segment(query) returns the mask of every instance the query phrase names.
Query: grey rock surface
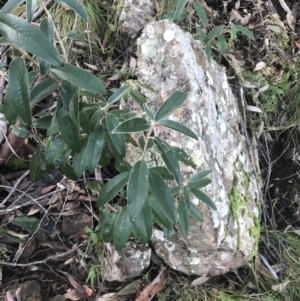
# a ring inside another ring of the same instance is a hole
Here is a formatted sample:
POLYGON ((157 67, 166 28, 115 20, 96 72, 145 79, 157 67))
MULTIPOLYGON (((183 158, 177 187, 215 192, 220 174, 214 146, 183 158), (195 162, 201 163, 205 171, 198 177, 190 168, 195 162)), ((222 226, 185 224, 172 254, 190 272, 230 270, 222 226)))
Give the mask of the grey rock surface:
POLYGON ((143 29, 146 24, 148 19, 154 16, 155 12, 154 11, 154 6, 151 0, 123 0, 123 7, 120 16, 120 20, 122 23, 122 28, 123 32, 127 33, 131 38, 135 38, 139 32, 139 31, 143 29))
MULTIPOLYGON (((192 202, 198 206, 204 217, 204 222, 200 223, 191 219, 190 236, 186 239, 176 230, 168 242, 164 237, 163 232, 155 230, 152 238, 152 242, 158 255, 172 268, 188 274, 195 274, 203 276, 212 276, 226 273, 231 269, 241 266, 256 253, 259 235, 260 223, 259 209, 260 191, 257 174, 254 167, 251 148, 247 147, 246 138, 240 129, 243 125, 243 119, 240 112, 238 101, 234 96, 228 82, 224 70, 215 61, 207 62, 202 44, 172 22, 167 21, 151 22, 144 28, 142 36, 138 40, 138 79, 152 86, 159 94, 147 90, 143 91, 148 98, 148 105, 155 110, 175 91, 183 90, 188 92, 187 102, 169 118, 185 125, 197 134, 199 141, 194 140, 174 131, 160 127, 156 127, 156 133, 161 138, 173 146, 182 148, 190 155, 196 166, 197 172, 207 169, 213 170, 210 176, 212 183, 203 190, 214 200, 218 210, 214 212, 193 197, 192 202)), ((134 162, 141 154, 138 149, 131 146, 127 152, 127 162, 134 162)), ((196 172, 191 168, 181 164, 181 169, 184 183, 196 172)), ((149 155, 148 162, 154 162, 160 160, 158 151, 154 148, 149 155)), ((143 117, 143 113, 133 101, 123 106, 138 112, 143 117)))

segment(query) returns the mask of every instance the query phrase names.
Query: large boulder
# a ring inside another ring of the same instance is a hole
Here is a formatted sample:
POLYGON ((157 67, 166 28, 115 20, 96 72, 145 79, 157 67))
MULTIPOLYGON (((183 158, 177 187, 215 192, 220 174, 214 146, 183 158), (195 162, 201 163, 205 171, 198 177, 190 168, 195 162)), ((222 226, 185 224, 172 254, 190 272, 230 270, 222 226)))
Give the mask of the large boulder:
MULTIPOLYGON (((166 20, 147 24, 138 40, 138 79, 152 86, 157 92, 144 91, 149 100, 149 106, 156 110, 173 92, 180 90, 188 91, 188 98, 184 105, 172 115, 171 119, 181 122, 195 132, 199 138, 198 142, 179 133, 163 128, 158 128, 156 134, 171 145, 183 148, 192 158, 196 166, 197 172, 207 169, 212 169, 210 177, 213 183, 203 190, 214 200, 218 210, 212 211, 196 199, 191 200, 205 216, 203 224, 192 219, 189 236, 186 240, 178 230, 174 232, 170 240, 166 239, 160 230, 154 230, 152 240, 156 253, 172 268, 188 274, 194 274, 212 276, 222 274, 230 270, 241 266, 256 253, 260 229, 260 216, 259 212, 260 192, 260 186, 254 166, 251 148, 247 142, 245 135, 244 124, 238 101, 234 96, 228 82, 224 70, 215 61, 207 62, 202 43, 194 40, 191 34, 185 32, 173 23, 166 20)), ((196 172, 190 167, 180 165, 184 182, 196 172)), ((132 163, 139 157, 138 148, 127 150, 127 160, 132 163)), ((132 101, 127 106, 143 115, 142 111, 132 101)), ((154 148, 148 158, 159 157, 158 151, 154 148)))

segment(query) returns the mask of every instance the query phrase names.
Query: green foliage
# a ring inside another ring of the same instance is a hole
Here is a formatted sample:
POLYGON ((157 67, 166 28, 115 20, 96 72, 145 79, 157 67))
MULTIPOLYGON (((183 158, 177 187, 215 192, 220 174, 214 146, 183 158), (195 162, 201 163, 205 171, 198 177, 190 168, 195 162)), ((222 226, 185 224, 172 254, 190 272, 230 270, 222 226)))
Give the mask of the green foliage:
MULTIPOLYGON (((0 34, 21 51, 22 57, 17 57, 10 62, 8 73, 8 87, 3 103, 3 112, 8 122, 13 126, 15 135, 32 138, 37 142, 36 151, 33 155, 29 167, 32 180, 37 181, 55 167, 59 167, 65 176, 72 180, 78 180, 86 170, 92 173, 96 167, 114 165, 119 174, 115 175, 97 190, 100 223, 95 231, 89 231, 91 241, 96 245, 101 241, 107 242, 113 241, 117 250, 122 249, 132 234, 141 242, 145 243, 150 240, 154 223, 159 224, 169 238, 174 225, 178 220, 184 236, 188 236, 190 216, 202 222, 202 215, 190 201, 191 193, 212 209, 217 209, 212 200, 200 190, 211 182, 207 177, 208 171, 196 173, 185 186, 182 182, 179 161, 195 169, 194 163, 190 156, 182 149, 172 146, 155 135, 156 128, 162 126, 185 135, 189 139, 198 140, 198 136, 192 131, 181 123, 168 119, 186 100, 188 93, 184 91, 178 91, 169 96, 156 112, 148 105, 146 97, 137 89, 137 85, 155 92, 151 87, 143 83, 126 82, 106 99, 107 89, 98 77, 80 67, 67 63, 66 58, 66 50, 61 37, 57 37, 58 47, 54 46, 55 24, 49 19, 42 20, 39 29, 30 23, 37 3, 33 0, 27 0, 27 21, 10 14, 16 7, 25 1, 10 0, 0 15, 0 34), (59 93, 54 112, 46 111, 35 114, 33 108, 54 91, 59 93), (116 107, 116 102, 122 99, 127 99, 130 94, 145 113, 143 119, 133 112, 116 107), (133 143, 140 151, 132 165, 125 161, 127 143, 133 143), (162 162, 154 167, 148 165, 147 159, 152 151, 161 156, 162 162), (34 67, 34 72, 27 72, 29 64, 34 67), (43 80, 36 83, 38 75, 43 75, 43 80), (136 139, 130 136, 133 132, 140 136, 136 139)), ((83 20, 87 21, 87 13, 79 1, 56 0, 56 2, 68 4, 83 20)), ((21 227, 29 231, 38 226, 33 218, 13 219, 21 227)), ((188 0, 179 0, 174 13, 174 20, 180 19, 185 10, 188 0)), ((207 36, 207 41, 211 41, 222 31, 223 27, 213 29, 207 36)), ((89 279, 94 282, 97 266, 90 268, 89 279)), ((203 17, 203 24, 207 24, 202 7, 196 4, 197 12, 203 17)), ((74 31, 73 38, 77 37, 74 31)))

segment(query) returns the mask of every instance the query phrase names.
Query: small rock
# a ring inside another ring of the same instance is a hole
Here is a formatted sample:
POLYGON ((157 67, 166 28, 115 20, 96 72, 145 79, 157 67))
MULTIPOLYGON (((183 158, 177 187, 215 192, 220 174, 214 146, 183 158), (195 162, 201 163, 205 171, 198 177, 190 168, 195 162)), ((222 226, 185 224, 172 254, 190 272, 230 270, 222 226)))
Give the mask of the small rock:
POLYGON ((73 215, 69 216, 65 216, 63 217, 62 228, 62 233, 68 236, 69 236, 77 232, 84 230, 85 227, 92 227, 92 220, 91 216, 85 213, 79 213, 74 216, 73 215))

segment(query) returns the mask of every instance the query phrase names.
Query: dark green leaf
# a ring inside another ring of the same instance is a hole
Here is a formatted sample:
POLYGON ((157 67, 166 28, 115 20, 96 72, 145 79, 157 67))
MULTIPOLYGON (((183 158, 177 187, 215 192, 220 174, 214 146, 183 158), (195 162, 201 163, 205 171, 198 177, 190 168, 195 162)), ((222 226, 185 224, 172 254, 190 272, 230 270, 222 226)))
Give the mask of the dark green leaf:
POLYGON ((41 170, 46 170, 45 157, 45 156, 39 144, 38 146, 37 144, 36 149, 36 155, 39 166, 41 170))
POLYGON ((16 117, 17 119, 18 114, 13 104, 12 100, 14 97, 14 93, 11 88, 10 90, 10 85, 8 85, 8 88, 3 100, 3 112, 5 116, 5 117, 10 125, 15 123, 16 117))
POLYGON ((10 13, 14 12, 14 10, 22 4, 23 4, 25 0, 8 0, 2 8, 1 11, 1 13, 6 14, 6 13, 10 13))
POLYGON ((205 52, 207 61, 210 62, 211 58, 212 51, 211 46, 211 42, 207 42, 205 45, 205 52))
POLYGON ((208 33, 207 38, 207 42, 211 41, 213 39, 221 33, 225 27, 225 25, 220 25, 214 28, 208 33))
POLYGON ((110 110, 110 115, 111 114, 116 118, 118 122, 121 122, 136 117, 136 113, 132 111, 128 110, 119 109, 115 109, 111 111, 110 110))
POLYGON ((190 210, 191 206, 190 205, 189 188, 185 186, 184 188, 183 195, 183 200, 188 210, 190 210))
POLYGON ((153 120, 155 119, 154 113, 153 112, 145 102, 143 105, 144 112, 145 111, 150 119, 153 120))
POLYGON ((211 170, 206 170, 201 172, 200 172, 194 175, 189 179, 189 183, 197 181, 205 177, 211 173, 211 170))
POLYGON ((106 89, 100 80, 95 76, 91 73, 81 68, 66 63, 59 67, 51 68, 51 72, 59 78, 63 80, 69 81, 71 83, 75 86, 82 88, 89 91, 101 94, 106 94, 106 89))
POLYGON ((78 177, 75 172, 72 166, 68 163, 61 163, 60 162, 59 167, 61 170, 64 176, 66 176, 68 179, 76 181, 77 179, 78 181, 78 177))
POLYGON ((87 160, 86 153, 86 149, 88 138, 89 137, 85 137, 80 140, 80 144, 82 145, 81 150, 81 151, 74 154, 73 159, 73 167, 74 171, 78 178, 81 177, 87 165, 86 160, 87 160))
POLYGON ((107 102, 110 104, 112 104, 118 101, 127 93, 130 88, 129 86, 123 86, 116 91, 108 98, 107 102))
POLYGON ((62 103, 64 108, 68 111, 76 92, 77 88, 69 82, 67 81, 62 81, 61 92, 61 97, 62 103))
POLYGON ((73 10, 86 22, 88 22, 88 17, 86 11, 82 5, 81 5, 79 1, 75 0, 54 0, 59 3, 64 3, 66 4, 73 10))
POLYGON ((162 229, 163 227, 163 231, 166 239, 169 240, 170 240, 172 232, 173 232, 173 228, 171 229, 167 228, 163 226, 162 229))
POLYGON ((221 53, 225 52, 227 45, 227 43, 225 38, 222 34, 218 36, 218 41, 217 45, 221 53))
POLYGON ((158 223, 167 228, 170 230, 172 230, 173 226, 174 223, 168 219, 161 207, 160 202, 160 201, 152 197, 151 197, 147 199, 150 206, 152 210, 153 217, 155 218, 158 223))
MULTIPOLYGON (((142 151, 143 149, 144 151, 145 145, 145 140, 143 136, 140 136, 138 140, 138 143, 142 151)), ((147 149, 149 149, 153 147, 154 143, 152 138, 149 138, 147 146, 147 149)))
POLYGON ((174 175, 169 172, 167 168, 163 167, 153 167, 148 170, 155 172, 161 176, 164 180, 173 180, 175 179, 174 175))
POLYGON ((30 137, 31 134, 30 133, 26 128, 22 127, 18 127, 14 125, 12 127, 12 131, 15 135, 19 137, 26 138, 30 137))
POLYGON ((54 116, 49 115, 45 115, 47 116, 44 116, 40 118, 35 119, 33 122, 33 126, 40 129, 46 129, 46 130, 50 128, 52 120, 52 117, 54 116))
POLYGON ((148 84, 144 83, 146 82, 136 81, 137 84, 141 87, 152 92, 157 93, 157 92, 153 87, 148 84))
POLYGON ((194 139, 198 140, 198 136, 192 131, 188 128, 182 124, 178 122, 171 120, 161 120, 160 119, 159 124, 171 129, 172 129, 181 133, 194 139))
POLYGON ((130 221, 128 212, 128 208, 127 206, 122 208, 122 210, 118 216, 115 223, 114 236, 114 244, 117 251, 120 251, 126 244, 126 243, 130 237, 132 230, 132 224, 130 221))
POLYGON ((98 109, 93 115, 91 119, 91 128, 90 126, 91 131, 94 131, 95 127, 99 124, 100 119, 102 115, 102 109, 98 109))
POLYGON ((79 112, 79 123, 84 132, 89 135, 91 132, 91 125, 90 118, 89 114, 87 110, 86 110, 79 112))
POLYGON ((74 123, 74 122, 67 112, 64 108, 61 108, 57 113, 57 121, 60 132, 62 137, 69 147, 75 152, 80 152, 81 148, 79 136, 79 125, 74 123))
POLYGON ((125 121, 119 124, 112 132, 112 134, 125 133, 141 132, 142 131, 147 130, 151 127, 147 120, 143 118, 136 117, 125 121))
POLYGON ((51 136, 56 134, 59 133, 59 129, 57 121, 56 114, 53 114, 52 116, 51 125, 49 129, 48 127, 47 134, 49 136, 51 136))
POLYGON ((101 216, 100 221, 102 225, 101 234, 101 236, 104 242, 109 242, 113 240, 114 230, 114 224, 118 213, 109 211, 104 213, 101 216))
POLYGON ((237 37, 237 31, 236 26, 235 24, 231 22, 230 24, 231 30, 231 38, 230 36, 231 40, 235 40, 237 37))
POLYGON ((37 28, 21 18, 15 16, 10 14, 0 14, 0 34, 7 38, 10 42, 23 49, 54 66, 58 66, 64 62, 58 51, 47 37, 37 28))
POLYGON ((29 168, 30 172, 30 176, 33 182, 37 182, 41 177, 43 173, 43 172, 40 167, 39 164, 37 157, 37 156, 36 152, 32 157, 30 161, 29 168))
POLYGON ((30 105, 32 106, 38 103, 44 99, 51 94, 51 93, 59 88, 59 86, 57 82, 51 78, 47 78, 41 82, 32 89, 30 93, 31 98, 31 102, 30 105))
POLYGON ((107 182, 103 187, 101 192, 100 193, 97 203, 97 207, 99 208, 103 206, 108 202, 112 200, 118 193, 127 183, 128 182, 130 173, 129 172, 125 172, 116 176, 107 182))
POLYGON ((15 236, 11 235, 6 232, 5 231, 3 228, 0 228, 0 237, 2 242, 2 239, 9 241, 7 242, 18 243, 25 243, 26 241, 15 236))
POLYGON ((140 106, 142 108, 143 108, 143 104, 146 103, 147 103, 146 97, 138 90, 130 90, 130 93, 131 95, 134 99, 140 106))
POLYGON ((173 193, 173 196, 175 196, 180 192, 181 188, 180 186, 175 186, 177 187, 172 187, 171 190, 172 195, 173 193))
MULTIPOLYGON (((159 204, 161 210, 165 215, 172 223, 176 223, 176 213, 173 195, 172 194, 169 188, 161 176, 156 173, 152 171, 150 172, 149 173, 149 184, 152 196, 159 204)), ((151 207, 151 202, 150 205, 151 207)))
MULTIPOLYGON (((89 91, 84 90, 80 90, 80 95, 95 99, 102 101, 105 101, 106 104, 106 100, 103 97, 103 96, 97 94, 89 91)), ((96 107, 99 107, 99 104, 97 103, 89 104, 85 103, 81 103, 84 105, 88 105, 96 107)))
POLYGON ((203 217, 201 213, 196 206, 192 203, 190 203, 190 206, 189 215, 194 218, 194 219, 198 221, 203 222, 203 217))
POLYGON ((252 32, 245 27, 241 25, 235 25, 236 29, 236 30, 241 32, 245 35, 251 39, 254 39, 254 36, 252 32))
POLYGON ((217 210, 215 203, 204 193, 201 191, 194 188, 190 188, 190 190, 194 195, 197 198, 209 207, 214 210, 217 210))
POLYGON ((85 41, 85 39, 75 31, 72 31, 68 33, 67 36, 70 40, 71 39, 82 41, 85 41))
POLYGON ((174 20, 179 20, 187 3, 188 0, 179 0, 177 3, 177 4, 174 14, 174 20))
POLYGON ((151 239, 153 226, 153 218, 151 208, 149 204, 147 199, 146 199, 139 215, 136 221, 136 222, 133 226, 134 233, 139 242, 144 243, 146 243, 151 239))
MULTIPOLYGON (((12 102, 15 109, 18 115, 22 118, 24 122, 30 125, 31 123, 30 97, 29 92, 29 84, 28 73, 26 67, 25 60, 22 58, 16 58, 10 63, 9 72, 9 89, 13 96, 10 100, 12 102)), ((0 17, 1 20, 1 14, 0 17)))
POLYGON ((148 194, 148 169, 147 164, 145 160, 141 160, 136 162, 131 171, 127 187, 128 210, 131 222, 134 223, 138 217, 148 194))
POLYGON ((103 126, 99 123, 95 128, 94 132, 90 134, 86 148, 86 163, 87 167, 90 172, 94 172, 93 171, 97 165, 100 159, 104 144, 104 138, 105 134, 103 126))
POLYGON ((108 148, 103 148, 103 150, 98 164, 102 167, 104 167, 110 165, 110 155, 107 149, 108 148))
POLYGON ((32 21, 33 15, 35 13, 37 6, 37 0, 26 0, 26 18, 29 23, 33 22, 32 21))
POLYGON ((208 20, 206 12, 204 8, 200 2, 199 1, 195 1, 193 4, 194 7, 196 11, 198 16, 204 27, 207 27, 208 25, 208 20))
POLYGON ((40 30, 49 38, 52 43, 54 42, 54 25, 52 20, 48 18, 44 18, 41 22, 40 25, 40 30))
POLYGON ((28 71, 29 86, 30 87, 31 87, 36 79, 38 74, 36 74, 38 73, 34 71, 30 71, 29 73, 28 71))
POLYGON ((211 182, 211 180, 207 178, 202 178, 204 179, 200 179, 197 181, 189 182, 188 185, 189 188, 193 188, 200 189, 210 184, 211 182))
POLYGON ((172 147, 165 142, 161 140, 157 137, 155 137, 154 141, 160 152, 163 160, 166 164, 167 168, 172 175, 173 173, 178 184, 181 184, 181 175, 180 170, 179 163, 177 159, 174 155, 174 152, 172 147))
POLYGON ((112 152, 115 158, 120 161, 124 156, 125 158, 126 150, 124 135, 122 133, 116 134, 112 134, 113 129, 117 127, 119 124, 118 122, 113 115, 109 114, 107 114, 105 120, 106 120, 107 130, 105 134, 106 141, 109 148, 112 152))
POLYGON ((132 168, 132 167, 126 160, 122 159, 121 161, 117 161, 115 162, 115 166, 116 170, 120 173, 127 172, 131 172, 132 168))
POLYGON ((174 93, 161 105, 156 114, 155 119, 156 121, 160 121, 160 120, 168 117, 169 116, 179 108, 185 101, 187 97, 187 92, 184 92, 178 91, 174 93))
POLYGON ((46 146, 45 156, 46 164, 51 165, 49 164, 54 164, 61 156, 66 149, 67 149, 67 145, 61 137, 60 137, 55 140, 49 140, 46 146))
POLYGON ((174 155, 177 159, 178 160, 184 163, 185 165, 190 166, 195 169, 197 168, 197 167, 194 161, 191 156, 187 154, 184 150, 178 147, 173 146, 172 148, 173 148, 174 155))
POLYGON ((205 32, 199 27, 197 27, 197 32, 201 41, 205 44, 207 39, 207 36, 205 32))
POLYGON ((34 217, 22 216, 20 217, 15 217, 12 221, 11 223, 14 225, 22 228, 30 233, 34 233, 40 226, 40 220, 34 217))
POLYGON ((184 237, 187 237, 188 235, 189 229, 190 223, 189 225, 188 209, 185 204, 184 200, 180 199, 182 200, 179 200, 178 207, 179 223, 184 237))

